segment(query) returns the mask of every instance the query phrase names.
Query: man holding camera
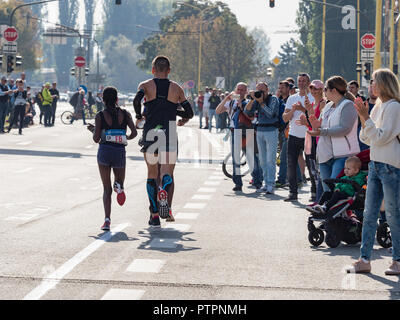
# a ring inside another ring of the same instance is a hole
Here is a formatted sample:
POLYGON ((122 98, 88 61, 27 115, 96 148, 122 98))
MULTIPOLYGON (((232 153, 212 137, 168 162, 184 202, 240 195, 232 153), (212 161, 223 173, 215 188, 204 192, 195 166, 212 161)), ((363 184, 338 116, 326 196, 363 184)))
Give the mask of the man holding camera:
POLYGON ((243 82, 239 82, 236 86, 235 91, 227 95, 218 106, 216 110, 216 114, 228 113, 229 121, 229 125, 231 132, 231 150, 233 166, 233 175, 232 179, 235 185, 232 191, 241 192, 243 184, 240 172, 240 153, 243 147, 250 151, 246 153, 246 158, 252 170, 253 183, 257 189, 261 188, 262 182, 261 178, 262 173, 259 164, 257 153, 255 149, 251 144, 250 141, 246 141, 244 146, 242 141, 251 136, 247 133, 254 134, 253 128, 251 122, 251 118, 244 114, 244 110, 248 102, 246 96, 248 91, 247 84, 243 82))
POLYGON ((284 201, 288 202, 290 201, 298 201, 298 187, 297 166, 299 157, 303 152, 304 148, 305 136, 308 127, 296 124, 296 120, 299 120, 306 110, 304 106, 308 103, 313 103, 315 98, 308 92, 310 83, 310 78, 308 74, 304 73, 305 74, 299 74, 298 81, 299 92, 289 97, 286 104, 286 108, 283 117, 284 122, 289 122, 289 131, 287 153, 287 172, 289 184, 289 196, 284 201))
POLYGON ((259 150, 260 164, 262 169, 264 181, 264 187, 257 189, 257 192, 265 192, 268 194, 274 194, 276 169, 276 159, 278 142, 279 126, 279 110, 280 102, 277 97, 269 94, 269 87, 264 81, 256 85, 256 91, 250 91, 250 100, 246 107, 245 112, 248 116, 253 117, 255 112, 258 112, 258 117, 256 125, 257 134, 256 135, 258 150, 259 150))

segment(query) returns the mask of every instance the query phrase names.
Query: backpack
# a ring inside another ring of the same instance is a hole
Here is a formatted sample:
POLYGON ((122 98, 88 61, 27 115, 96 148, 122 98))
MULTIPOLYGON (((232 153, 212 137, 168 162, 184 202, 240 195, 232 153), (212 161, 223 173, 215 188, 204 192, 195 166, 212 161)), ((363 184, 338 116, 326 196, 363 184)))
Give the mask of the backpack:
POLYGON ((278 117, 279 123, 279 130, 280 132, 284 131, 288 124, 289 123, 285 123, 283 119, 283 114, 285 110, 286 106, 285 102, 281 99, 278 98, 280 103, 279 108, 279 113, 278 117))
POLYGON ((79 92, 75 92, 70 99, 69 102, 71 106, 76 107, 76 106, 78 102, 78 98, 79 92))

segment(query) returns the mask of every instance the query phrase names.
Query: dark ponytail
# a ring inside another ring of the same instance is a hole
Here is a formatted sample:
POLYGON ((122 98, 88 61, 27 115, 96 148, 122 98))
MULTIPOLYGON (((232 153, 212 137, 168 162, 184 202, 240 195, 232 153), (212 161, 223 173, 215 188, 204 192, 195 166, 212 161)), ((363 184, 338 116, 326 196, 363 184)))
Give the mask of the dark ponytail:
POLYGON ((107 110, 111 113, 114 114, 117 112, 117 108, 118 92, 116 88, 111 86, 107 86, 103 91, 103 100, 107 110))

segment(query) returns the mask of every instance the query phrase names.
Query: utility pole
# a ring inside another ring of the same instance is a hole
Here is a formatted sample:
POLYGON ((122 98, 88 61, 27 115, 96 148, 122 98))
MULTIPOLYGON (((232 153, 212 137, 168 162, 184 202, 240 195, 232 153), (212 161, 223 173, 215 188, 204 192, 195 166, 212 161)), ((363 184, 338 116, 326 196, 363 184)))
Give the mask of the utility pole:
MULTIPOLYGON (((357 62, 361 60, 360 49, 360 40, 361 42, 360 35, 360 0, 357 0, 357 62)), ((361 85, 361 73, 359 72, 357 72, 357 80, 360 85, 361 85)))
POLYGON ((389 50, 390 54, 389 63, 389 67, 393 72, 394 68, 394 64, 395 36, 395 22, 394 18, 395 4, 395 0, 391 0, 391 4, 390 23, 390 48, 389 50))
POLYGON ((321 55, 321 80, 324 81, 325 63, 325 56, 326 38, 326 0, 322 0, 324 1, 323 10, 323 17, 322 36, 321 55))
POLYGON ((376 21, 375 32, 376 42, 375 47, 374 66, 374 70, 381 68, 381 64, 382 64, 381 60, 381 56, 380 52, 381 48, 381 43, 382 23, 382 0, 376 0, 376 21))

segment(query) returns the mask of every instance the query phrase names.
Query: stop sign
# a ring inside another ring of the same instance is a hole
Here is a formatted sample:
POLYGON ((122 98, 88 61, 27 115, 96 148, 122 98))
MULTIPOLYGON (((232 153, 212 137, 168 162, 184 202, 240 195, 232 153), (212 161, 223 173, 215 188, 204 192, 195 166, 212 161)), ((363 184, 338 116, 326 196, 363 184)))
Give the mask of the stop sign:
POLYGON ((373 49, 375 46, 376 39, 374 35, 372 34, 366 34, 362 36, 361 41, 361 45, 366 49, 373 49))
POLYGON ((13 42, 17 40, 18 38, 18 34, 17 30, 13 27, 9 27, 4 30, 3 35, 6 41, 11 42, 13 42))
POLYGON ((84 67, 86 63, 86 61, 84 57, 80 56, 79 56, 75 58, 75 65, 78 67, 84 67))

